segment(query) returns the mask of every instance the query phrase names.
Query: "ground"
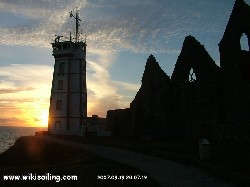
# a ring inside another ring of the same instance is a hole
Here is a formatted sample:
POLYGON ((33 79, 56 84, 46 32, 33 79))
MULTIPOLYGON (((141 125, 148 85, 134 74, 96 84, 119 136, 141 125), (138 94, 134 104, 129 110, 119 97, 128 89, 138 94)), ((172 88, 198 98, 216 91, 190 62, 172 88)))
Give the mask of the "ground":
POLYGON ((159 186, 153 179, 149 177, 145 180, 115 180, 97 180, 97 175, 110 175, 114 174, 119 175, 146 175, 146 173, 125 164, 121 164, 111 160, 102 158, 85 150, 54 143, 44 141, 31 136, 29 137, 22 137, 17 140, 14 146, 1 155, 0 156, 0 167, 1 184, 3 181, 5 186, 57 186, 130 186, 137 186, 141 184, 145 186, 159 186), (54 175, 78 175, 78 181, 62 181, 57 183, 54 181, 17 181, 13 182, 13 181, 4 182, 2 177, 2 175, 28 175, 31 173, 38 175, 43 175, 47 173, 54 175))
MULTIPOLYGON (((128 139, 98 138, 85 138, 64 137, 59 138, 39 136, 41 137, 23 137, 17 140, 16 144, 2 155, 0 157, 1 174, 26 174, 31 173, 43 174, 48 173, 61 175, 66 174, 70 175, 74 174, 79 177, 77 183, 76 181, 55 183, 62 186, 68 186, 73 184, 76 186, 86 185, 91 186, 118 186, 158 186, 202 186, 232 186, 242 184, 249 184, 248 153, 247 145, 211 145, 212 159, 205 161, 198 161, 198 144, 196 140, 177 140, 155 141, 145 141, 128 139), (138 180, 125 180, 121 181, 107 180, 96 180, 99 174, 102 178, 113 175, 120 176, 136 176, 138 180), (141 179, 146 176, 146 180, 141 179), (218 180, 219 176, 223 180, 218 180), (95 145, 101 144, 106 146, 95 145)), ((54 186, 55 182, 46 182, 46 186, 54 186)), ((45 184, 36 181, 36 187, 39 183, 42 187, 45 184)), ((35 183, 29 182, 24 183, 28 186, 35 183)), ((7 184, 13 187, 13 182, 7 184)))

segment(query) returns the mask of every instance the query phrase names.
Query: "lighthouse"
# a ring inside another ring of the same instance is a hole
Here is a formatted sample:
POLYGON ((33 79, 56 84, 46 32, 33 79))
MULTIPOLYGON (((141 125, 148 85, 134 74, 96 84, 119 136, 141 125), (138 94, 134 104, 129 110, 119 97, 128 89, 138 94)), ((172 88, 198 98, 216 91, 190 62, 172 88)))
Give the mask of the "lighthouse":
POLYGON ((49 113, 48 130, 50 134, 75 135, 84 136, 86 130, 87 118, 87 99, 86 76, 86 39, 83 41, 79 39, 79 33, 78 29, 80 20, 78 11, 77 9, 75 15, 70 11, 70 17, 75 20, 75 31, 73 39, 70 32, 70 39, 63 42, 62 37, 64 36, 57 36, 51 44, 53 49, 52 55, 53 55, 55 60, 52 84, 50 102, 49 113))

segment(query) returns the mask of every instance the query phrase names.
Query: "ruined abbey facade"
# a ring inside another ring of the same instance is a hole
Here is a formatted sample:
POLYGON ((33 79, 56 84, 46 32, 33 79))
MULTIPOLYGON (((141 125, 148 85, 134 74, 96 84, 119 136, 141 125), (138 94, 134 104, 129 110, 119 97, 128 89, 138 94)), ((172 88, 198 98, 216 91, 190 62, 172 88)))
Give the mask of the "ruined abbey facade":
POLYGON ((111 110, 107 112, 107 128, 112 131, 113 136, 151 138, 200 138, 210 138, 221 142, 226 141, 250 142, 250 52, 241 49, 240 40, 244 33, 248 39, 248 47, 250 44, 250 7, 242 0, 236 0, 235 4, 222 39, 219 44, 220 56, 220 67, 216 65, 213 60, 202 45, 193 36, 188 36, 185 38, 181 52, 178 58, 171 78, 163 71, 154 57, 150 54, 146 64, 142 79, 142 84, 134 99, 130 104, 130 108, 124 109, 111 110))

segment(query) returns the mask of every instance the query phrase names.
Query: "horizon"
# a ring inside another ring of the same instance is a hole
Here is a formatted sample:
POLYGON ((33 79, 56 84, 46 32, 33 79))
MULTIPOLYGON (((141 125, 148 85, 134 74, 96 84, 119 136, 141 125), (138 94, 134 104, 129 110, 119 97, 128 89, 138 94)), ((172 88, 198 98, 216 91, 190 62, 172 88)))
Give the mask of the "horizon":
POLYGON ((35 126, 29 126, 31 125, 26 126, 14 125, 0 125, 0 127, 22 127, 27 128, 25 127, 30 128, 47 128, 47 126, 39 126, 41 125, 35 126))
MULTIPOLYGON (((73 29, 74 22, 70 19, 69 12, 76 7, 80 10, 81 26, 83 39, 87 34, 87 74, 88 116, 97 115, 104 118, 108 110, 123 108, 127 108, 134 98, 141 85, 141 79, 148 56, 153 54, 160 66, 167 75, 171 76, 185 37, 189 35, 193 36, 201 43, 218 66, 220 65, 218 44, 222 38, 234 4, 235 0, 209 1, 190 0, 187 2, 170 0, 164 1, 116 1, 108 0, 104 2, 81 0, 64 0, 59 3, 47 0, 41 2, 26 0, 19 2, 4 0, 0 2, 0 29, 1 33, 0 40, 0 60, 1 64, 0 75, 0 92, 1 96, 0 103, 1 112, 0 117, 0 126, 15 126, 46 127, 47 124, 54 60, 50 43, 54 39, 54 35, 62 35, 69 38, 69 31, 73 29)), ((247 47, 247 39, 243 37, 242 47, 247 47)), ((246 4, 250 4, 250 0, 245 0, 246 4)))

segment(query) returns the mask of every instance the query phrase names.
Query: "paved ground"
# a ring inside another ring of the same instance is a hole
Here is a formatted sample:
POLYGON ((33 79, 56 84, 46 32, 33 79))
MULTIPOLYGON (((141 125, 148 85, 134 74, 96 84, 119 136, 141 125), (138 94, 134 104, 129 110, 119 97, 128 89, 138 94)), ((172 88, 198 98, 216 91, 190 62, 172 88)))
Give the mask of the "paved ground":
POLYGON ((228 187, 233 185, 228 183, 224 181, 219 180, 196 168, 191 167, 180 164, 172 161, 162 159, 133 152, 116 148, 96 145, 88 144, 84 144, 63 140, 52 137, 46 136, 37 137, 51 142, 55 142, 80 148, 88 150, 100 156, 122 163, 135 167, 144 171, 149 175, 155 179, 161 186, 182 187, 228 187))

